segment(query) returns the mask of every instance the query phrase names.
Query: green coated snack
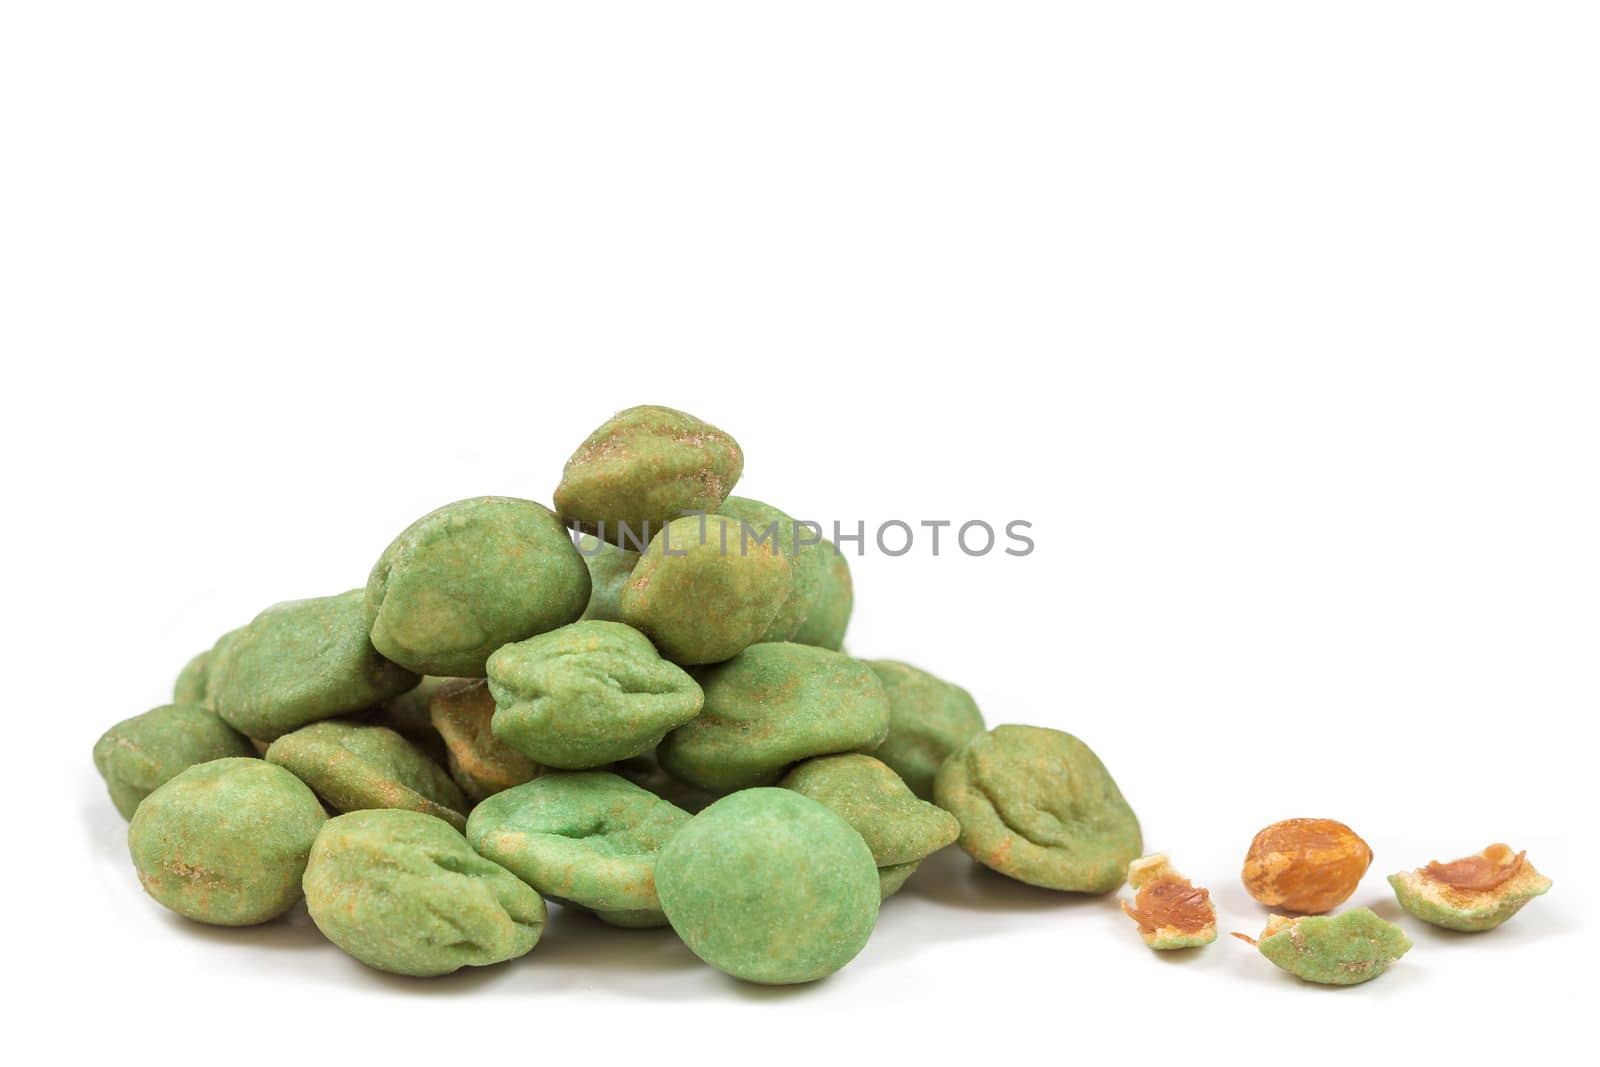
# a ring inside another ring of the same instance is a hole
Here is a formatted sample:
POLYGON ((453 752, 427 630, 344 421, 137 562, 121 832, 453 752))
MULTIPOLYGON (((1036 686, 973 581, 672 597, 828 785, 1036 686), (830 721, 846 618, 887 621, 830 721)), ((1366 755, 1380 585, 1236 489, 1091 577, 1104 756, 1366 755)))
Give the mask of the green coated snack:
POLYGON ((1291 918, 1272 914, 1259 941, 1237 933, 1233 936, 1256 946, 1262 955, 1280 968, 1308 982, 1326 985, 1356 985, 1378 977, 1413 946, 1401 928, 1385 921, 1364 906, 1333 916, 1320 915, 1291 918))
POLYGON ((855 753, 814 758, 798 764, 778 784, 817 801, 844 818, 865 840, 878 866, 885 897, 901 886, 922 859, 957 840, 961 826, 951 813, 917 798, 894 771, 869 755, 855 753))
POLYGON ((685 811, 695 814, 718 799, 718 795, 698 788, 681 781, 665 771, 660 764, 656 751, 653 750, 612 764, 610 770, 685 811))
POLYGON ((560 520, 548 508, 531 501, 505 497, 475 497, 446 505, 415 521, 386 548, 371 572, 365 592, 364 611, 374 647, 391 659, 421 674, 482 678, 486 659, 499 647, 575 621, 584 611, 590 595, 589 571, 560 520))
POLYGON ((491 725, 496 707, 486 679, 452 679, 436 690, 431 707, 432 721, 446 748, 450 774, 470 799, 480 801, 499 792, 532 780, 543 772, 543 768, 495 736, 491 725))
POLYGON ((573 526, 620 546, 636 548, 654 537, 668 522, 686 514, 717 511, 744 469, 742 452, 733 437, 687 413, 660 406, 640 406, 622 411, 597 428, 568 460, 553 497, 559 514, 573 526))
POLYGON ((135 810, 128 831, 129 849, 142 886, 160 904, 188 918, 215 925, 240 926, 266 922, 288 911, 301 899, 301 880, 313 842, 326 819, 322 806, 310 789, 286 770, 252 757, 223 758, 189 767, 153 791, 135 810))
POLYGON ((517 958, 529 952, 539 940, 546 920, 546 906, 538 894, 509 872, 474 853, 461 834, 440 820, 413 812, 393 809, 355 811, 330 820, 316 839, 303 880, 309 914, 322 933, 351 956, 374 968, 403 975, 430 976, 449 974, 464 966, 482 966, 517 958))
POLYGON ((741 552, 741 524, 723 515, 685 517, 666 524, 649 544, 623 588, 620 601, 621 620, 646 634, 666 658, 681 664, 704 664, 728 660, 758 640, 777 616, 792 589, 791 563, 769 544, 750 544, 741 552))
POLYGON ((316 723, 275 740, 265 754, 266 761, 284 767, 309 786, 336 811, 347 812, 368 809, 399 808, 433 816, 460 830, 465 825, 466 799, 449 774, 394 731, 387 728, 340 721, 316 723))
POLYGON ((755 788, 724 797, 695 816, 666 843, 655 868, 658 893, 668 921, 693 952, 710 965, 737 978, 766 985, 815 981, 839 970, 862 950, 876 924, 881 892, 878 871, 866 842, 844 819, 817 802, 787 789, 755 788))
POLYGON ((813 596, 811 609, 793 639, 797 643, 808 644, 835 650, 841 650, 853 607, 853 584, 848 563, 844 555, 832 541, 825 541, 814 550, 826 559, 829 568, 821 575, 818 589, 813 596))
POLYGON ((1100 760, 1084 743, 1068 733, 1040 727, 1004 725, 977 736, 944 763, 934 779, 935 802, 961 821, 960 846, 981 864, 1017 880, 1050 889, 1097 894, 1112 891, 1123 883, 1129 864, 1143 853, 1139 822, 1100 760))
POLYGON ((685 671, 659 656, 649 640, 631 627, 611 621, 578 622, 538 637, 502 647, 488 660, 488 685, 498 708, 493 719, 494 734, 513 748, 544 766, 566 769, 591 769, 653 749, 669 731, 693 719, 701 709, 702 689, 685 671))
POLYGON ((182 669, 174 684, 173 703, 179 705, 204 705, 206 685, 212 651, 208 649, 191 658, 182 669))
POLYGON ((614 546, 589 534, 581 534, 579 540, 579 552, 589 570, 591 581, 591 594, 581 620, 621 621, 621 592, 639 559, 639 552, 614 546))
POLYGON ((1514 852, 1508 845, 1496 843, 1474 855, 1443 863, 1435 860, 1424 867, 1391 875, 1388 880, 1400 904, 1411 914, 1438 927, 1464 932, 1482 932, 1496 928, 1517 913, 1531 900, 1546 893, 1554 883, 1528 863, 1525 852, 1514 852))
POLYGON ((874 749, 883 739, 889 724, 889 707, 880 682, 868 668, 844 654, 789 642, 753 645, 734 659, 699 672, 705 703, 700 715, 666 736, 656 753, 663 767, 675 777, 707 791, 722 793, 777 782, 787 765, 815 756, 874 749))
POLYGON ((890 660, 863 660, 882 682, 891 707, 889 735, 873 754, 897 772, 916 795, 924 799, 932 798, 934 775, 947 758, 985 730, 984 720, 972 696, 964 689, 906 663, 890 660))
POLYGON ((617 925, 632 927, 665 925, 656 890, 655 869, 660 850, 690 819, 689 814, 615 774, 603 771, 555 772, 492 796, 474 808, 465 833, 476 852, 506 868, 542 894, 576 904, 617 925))
POLYGON ((163 706, 115 724, 94 744, 93 760, 119 813, 130 820, 142 800, 151 792, 190 766, 226 757, 254 757, 254 751, 247 738, 240 735, 209 710, 195 705, 177 704, 163 706))
POLYGON ((309 723, 362 711, 415 687, 418 676, 381 656, 369 641, 362 613, 362 591, 354 590, 337 596, 287 602, 269 607, 246 626, 224 636, 211 653, 206 686, 206 704, 234 728, 252 738, 269 741, 309 723))
POLYGON ((736 551, 747 551, 758 543, 772 544, 790 563, 791 580, 790 591, 773 620, 758 638, 757 642, 778 642, 794 640, 804 622, 821 604, 825 583, 831 582, 830 564, 818 533, 800 527, 793 518, 781 510, 754 499, 731 496, 717 512, 740 523, 736 551))

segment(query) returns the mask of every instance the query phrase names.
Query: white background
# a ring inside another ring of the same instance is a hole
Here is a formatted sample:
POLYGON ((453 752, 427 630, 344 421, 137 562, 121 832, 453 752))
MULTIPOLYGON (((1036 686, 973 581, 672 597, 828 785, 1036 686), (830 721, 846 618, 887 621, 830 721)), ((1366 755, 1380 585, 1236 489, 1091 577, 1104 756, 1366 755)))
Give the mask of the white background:
POLYGON ((606 4, 52 3, 7 3, 0 21, 0 340, 4 353, 11 776, 5 887, 11 1037, 128 1061, 398 1055, 549 1062, 775 1060, 851 1054, 1088 1061, 1145 1055, 1342 1063, 1407 1055, 1510 1056, 1586 1029, 1590 984, 1599 517, 1597 506, 1597 22, 1592 4, 606 4), (1253 831, 1288 815, 1336 816, 1367 836, 1378 858, 1354 900, 1396 917, 1383 875, 1507 839, 1555 879, 1555 889, 1495 934, 1450 937, 1402 916, 1416 949, 1379 982, 1344 991, 1301 986, 1231 938, 1181 960, 1148 953, 1113 902, 1033 891, 942 854, 889 903, 864 954, 829 981, 790 991, 744 987, 697 963, 669 932, 616 932, 555 912, 543 944, 516 963, 430 982, 385 978, 341 956, 304 918, 247 931, 207 930, 169 916, 140 893, 89 751, 107 725, 162 702, 181 663, 270 602, 356 587, 393 534, 434 505, 484 492, 548 499, 567 453, 613 410, 644 401, 684 407, 733 432, 748 454, 744 492, 811 519, 1029 519, 1039 547, 1026 559, 927 554, 857 560, 853 652, 915 661, 971 688, 990 720, 1067 728, 1097 748, 1143 820, 1147 842, 1215 892, 1226 930, 1260 931, 1236 872, 1253 831))

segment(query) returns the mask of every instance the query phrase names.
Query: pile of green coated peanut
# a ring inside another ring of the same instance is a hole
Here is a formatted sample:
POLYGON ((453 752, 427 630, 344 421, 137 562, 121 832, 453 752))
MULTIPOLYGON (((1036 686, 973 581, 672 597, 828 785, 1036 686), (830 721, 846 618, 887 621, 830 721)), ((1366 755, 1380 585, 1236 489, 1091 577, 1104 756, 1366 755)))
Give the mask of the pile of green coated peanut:
MULTIPOLYGON (((305 900, 312 921, 337 946, 375 969, 430 976, 519 958, 537 945, 549 897, 618 927, 670 926, 699 958, 732 976, 759 983, 807 983, 837 971, 866 945, 881 908, 931 853, 955 843, 993 871, 1048 889, 1104 895, 1129 881, 1137 895, 1124 907, 1152 948, 1193 948, 1217 937, 1210 896, 1143 851, 1139 822, 1097 756, 1073 735, 1031 726, 987 726, 966 690, 902 662, 854 659, 841 650, 853 598, 846 557, 807 525, 762 502, 728 495, 743 471, 743 452, 728 434, 681 411, 639 406, 604 422, 568 460, 551 509, 529 500, 487 496, 452 503, 418 519, 381 552, 362 590, 270 606, 184 667, 172 703, 115 725, 95 745, 94 760, 123 816, 139 881, 157 902, 190 919, 229 927, 269 922, 305 900)), ((1476 930, 1496 925, 1549 885, 1520 855, 1491 851, 1394 877, 1402 904, 1426 920, 1476 930)), ((1310 981, 1348 984, 1378 975, 1410 945, 1395 926, 1360 908, 1339 916, 1274 920, 1259 944, 1264 956, 1310 981)), ((1292 892, 1365 870, 1371 854, 1323 826, 1259 834, 1245 883, 1293 909, 1292 892)))

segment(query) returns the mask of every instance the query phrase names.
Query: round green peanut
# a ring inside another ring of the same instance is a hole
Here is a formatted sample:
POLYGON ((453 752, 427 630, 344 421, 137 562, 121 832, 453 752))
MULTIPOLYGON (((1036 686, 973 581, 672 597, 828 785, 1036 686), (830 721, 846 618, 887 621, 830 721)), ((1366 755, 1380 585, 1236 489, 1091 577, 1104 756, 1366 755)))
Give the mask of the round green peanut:
POLYGON ((844 819, 817 802, 786 789, 755 788, 724 797, 694 817, 667 842, 656 865, 656 887, 668 921, 693 952, 710 965, 739 979, 766 984, 813 982, 837 971, 862 950, 876 923, 881 892, 878 871, 866 844, 844 819))
POLYGON ((450 775, 392 729, 342 721, 315 723, 275 740, 264 755, 267 761, 291 771, 337 811, 347 812, 366 809, 400 808, 437 817, 459 830, 465 825, 466 799, 450 775))
POLYGON ((933 792, 937 804, 956 816, 961 826, 960 846, 981 864, 1017 880, 1051 889, 1097 894, 1112 891, 1123 883, 1129 863, 1143 854, 1139 822, 1101 762, 1083 741, 1061 731, 1029 726, 1005 725, 977 736, 945 762, 936 775, 933 792))
POLYGON ((687 413, 660 406, 640 406, 622 411, 596 429, 568 459, 553 499, 560 515, 578 528, 619 546, 637 548, 659 532, 668 522, 685 514, 716 511, 743 472, 743 453, 730 435, 687 413))
POLYGON ((721 793, 776 782, 788 765, 809 757, 851 751, 870 751, 882 741, 889 723, 889 707, 880 682, 864 665, 840 653, 793 643, 755 644, 730 661, 699 672, 705 699, 701 714, 668 735, 656 751, 662 766, 674 777, 708 791, 721 793))
POLYGON ((726 661, 757 641, 770 625, 790 593, 792 583, 790 562, 769 544, 740 544, 741 523, 724 516, 690 516, 667 523, 649 544, 623 588, 620 603, 621 620, 646 634, 667 659, 686 665, 726 661))
POLYGON ((590 596, 590 575, 570 536, 552 511, 535 502, 507 497, 476 497, 446 505, 415 521, 386 548, 371 572, 365 592, 364 609, 373 645, 387 657, 418 673, 481 678, 487 657, 500 646, 573 622, 582 614, 590 596))
POLYGON ((890 707, 889 735, 873 754, 897 772, 916 795, 926 800, 932 797, 934 776, 946 759, 986 727, 975 701, 966 690, 906 663, 890 660, 864 660, 865 664, 882 680, 890 707))
POLYGON ((382 657, 369 641, 362 613, 362 591, 354 590, 341 595, 282 603, 268 608, 244 627, 225 635, 213 649, 206 685, 206 704, 233 727, 251 738, 270 740, 312 722, 362 711, 416 686, 418 676, 382 657))
POLYGON ((830 563, 819 542, 807 542, 795 520, 783 511, 755 499, 730 496, 717 513, 737 521, 741 547, 745 548, 760 541, 774 544, 778 552, 790 561, 791 579, 790 592, 772 621, 758 638, 758 642, 777 642, 794 640, 804 622, 819 605, 826 583, 830 581, 830 563))
POLYGON ((134 812, 128 831, 129 850, 144 889, 162 905, 193 920, 216 925, 241 926, 266 922, 288 911, 301 897, 301 880, 314 839, 327 817, 313 792, 286 770, 250 756, 219 759, 189 767, 150 793, 134 812))
POLYGON ((310 917, 325 936, 353 957, 374 968, 403 975, 430 976, 449 974, 464 966, 483 966, 521 957, 539 941, 546 919, 546 906, 537 893, 505 869, 475 854, 459 832, 437 819, 406 810, 360 810, 331 819, 317 837, 303 879, 310 917))
POLYGON ((689 814, 615 774, 603 771, 555 772, 490 797, 475 808, 466 826, 469 843, 483 856, 503 866, 543 894, 590 909, 608 922, 629 927, 665 925, 655 885, 655 867, 660 849, 690 818, 689 814))
POLYGON ((226 757, 254 757, 254 750, 248 741, 209 710, 195 705, 177 704, 163 706, 115 724, 94 745, 93 760, 119 813, 130 819, 141 801, 151 792, 190 766, 226 757))
POLYGON ((645 635, 619 622, 583 621, 500 649, 488 660, 489 686, 497 706, 492 725, 496 737, 544 766, 579 770, 596 767, 652 750, 670 730, 694 718, 703 703, 700 687, 680 668, 660 657, 645 635))

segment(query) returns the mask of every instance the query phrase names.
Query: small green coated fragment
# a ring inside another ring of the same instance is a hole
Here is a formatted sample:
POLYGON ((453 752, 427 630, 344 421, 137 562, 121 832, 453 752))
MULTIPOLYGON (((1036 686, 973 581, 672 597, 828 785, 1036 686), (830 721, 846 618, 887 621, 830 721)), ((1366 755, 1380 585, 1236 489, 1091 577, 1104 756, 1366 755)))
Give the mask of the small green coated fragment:
POLYGON ((651 541, 623 587, 620 599, 621 620, 646 634, 665 658, 684 665, 724 662, 758 641, 775 619, 793 588, 790 561, 769 544, 740 545, 741 523, 722 515, 679 518, 665 525, 651 541))
POLYGON ((147 795, 188 767, 225 757, 254 757, 254 750, 247 738, 234 731, 214 713, 197 705, 174 704, 160 707, 113 725, 95 744, 92 758, 119 812, 128 819, 147 795))
POLYGON ((323 807, 309 788, 284 769, 250 756, 214 760, 187 768, 148 795, 134 813, 128 831, 129 849, 142 886, 160 904, 191 919, 214 925, 241 926, 267 922, 292 908, 301 898, 301 880, 313 842, 326 819, 323 807))
POLYGON ((485 661, 499 646, 539 634, 578 619, 591 596, 589 572, 564 526, 550 509, 531 501, 505 497, 475 497, 445 505, 414 522, 386 548, 371 572, 364 594, 364 616, 377 651, 415 672, 442 676, 483 677, 485 661))
POLYGON ((1260 953, 1280 968, 1308 982, 1327 985, 1355 985, 1377 978, 1413 946, 1401 928, 1385 921, 1364 906, 1332 916, 1322 915, 1291 918, 1272 914, 1259 942, 1235 933, 1242 940, 1256 945, 1260 953))
POLYGON ((862 660, 882 681, 890 706, 890 726, 888 736, 873 754, 896 771, 918 797, 932 798, 934 775, 948 757, 985 729, 985 722, 972 696, 963 688, 903 662, 888 660, 862 660))
POLYGON ((1482 932, 1496 928, 1517 913, 1531 900, 1549 891, 1553 883, 1526 860, 1526 853, 1516 853, 1506 844, 1492 844, 1477 854, 1446 863, 1435 861, 1422 868, 1390 875, 1388 880, 1402 906, 1413 915, 1441 928, 1465 932, 1482 932))
POLYGON ((691 513, 709 513, 718 510, 743 471, 743 454, 736 441, 725 432, 685 412, 661 406, 637 406, 618 413, 595 430, 569 458, 553 497, 558 513, 573 526, 624 548, 646 543, 670 521, 691 513))
POLYGON ((1104 765, 1087 745, 1068 733, 1040 727, 1004 725, 977 736, 945 762, 934 779, 934 801, 957 817, 961 825, 960 846, 981 864, 1017 880, 1050 889, 1097 894, 1112 891, 1124 882, 1128 865, 1143 852, 1139 822, 1104 765))
POLYGON ((722 793, 776 782, 787 766, 808 757, 854 751, 870 751, 881 742, 888 727, 889 709, 880 681, 866 666, 838 652, 792 643, 755 644, 730 661, 698 672, 705 699, 701 714, 668 735, 656 751, 662 766, 674 777, 710 792, 722 793))
POLYGON ((449 974, 464 966, 483 966, 521 957, 539 941, 546 919, 546 905, 536 892, 506 870, 475 853, 457 830, 437 819, 407 810, 360 810, 331 819, 317 837, 304 876, 305 895, 311 918, 324 935, 353 957, 374 968, 403 975, 430 976, 449 974))
POLYGON ((508 869, 542 894, 587 908, 614 925, 633 927, 665 925, 656 889, 655 868, 660 850, 690 819, 689 814, 615 774, 603 771, 553 772, 490 797, 475 808, 467 823, 467 838, 477 852, 508 869))
POLYGON ((450 775, 392 729, 342 721, 318 722, 275 740, 265 754, 266 761, 284 767, 308 785, 336 811, 397 808, 435 816, 459 830, 464 826, 468 802, 450 775))
POLYGON ((281 603, 266 609, 247 625, 224 636, 214 648, 208 670, 205 703, 233 727, 251 738, 268 741, 312 722, 363 711, 417 686, 418 676, 381 656, 368 639, 360 589, 342 595, 281 603))
POLYGON ((500 648, 488 661, 488 685, 497 707, 492 723, 496 737, 543 766, 565 769, 595 768, 652 750, 667 733, 698 715, 703 698, 700 686, 683 669, 662 658, 644 635, 622 623, 588 620, 500 648))
POLYGON ((814 799, 845 819, 865 840, 882 875, 885 868, 909 868, 896 877, 901 885, 922 859, 956 841, 961 829, 955 817, 943 809, 917 798, 894 771, 873 757, 858 752, 807 759, 788 772, 778 785, 814 799))
POLYGON ((708 964, 735 977, 762 984, 787 984, 813 981, 834 973, 861 952, 876 923, 881 895, 879 873, 865 841, 844 819, 812 799, 786 789, 754 788, 725 797, 697 814, 667 842, 656 865, 657 890, 668 921, 691 950, 708 964))

